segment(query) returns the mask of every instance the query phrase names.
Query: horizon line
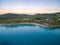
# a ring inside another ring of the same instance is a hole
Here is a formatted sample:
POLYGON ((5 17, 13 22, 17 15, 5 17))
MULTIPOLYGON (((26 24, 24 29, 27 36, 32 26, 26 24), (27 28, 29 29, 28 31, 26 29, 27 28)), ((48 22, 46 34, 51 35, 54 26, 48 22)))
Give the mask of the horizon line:
MULTIPOLYGON (((28 15, 40 14, 51 14, 56 13, 60 13, 60 12, 53 12, 51 13, 38 13, 30 14, 28 15)), ((9 13, 4 13, 0 14, 0 15, 5 14, 29 14, 27 13, 13 13, 7 12, 9 13)))

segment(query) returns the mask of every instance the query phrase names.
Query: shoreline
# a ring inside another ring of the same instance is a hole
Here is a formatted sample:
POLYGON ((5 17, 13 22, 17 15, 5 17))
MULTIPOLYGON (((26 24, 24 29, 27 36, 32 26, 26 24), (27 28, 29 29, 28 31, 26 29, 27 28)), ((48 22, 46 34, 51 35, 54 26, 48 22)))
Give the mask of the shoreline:
POLYGON ((39 26, 48 27, 52 28, 56 27, 60 27, 60 25, 56 25, 50 26, 42 24, 34 23, 13 23, 9 24, 0 24, 0 26, 12 25, 21 24, 31 24, 39 26))

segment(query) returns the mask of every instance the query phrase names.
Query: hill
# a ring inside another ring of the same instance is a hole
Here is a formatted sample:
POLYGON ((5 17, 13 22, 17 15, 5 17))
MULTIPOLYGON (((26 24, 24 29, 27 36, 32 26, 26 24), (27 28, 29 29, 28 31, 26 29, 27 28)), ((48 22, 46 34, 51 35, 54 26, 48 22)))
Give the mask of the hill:
POLYGON ((0 24, 5 24, 18 23, 36 23, 46 25, 51 25, 49 26, 55 25, 59 25, 60 27, 60 13, 56 13, 46 14, 37 14, 31 15, 23 14, 19 14, 7 13, 8 14, 4 14, 0 15, 0 24))

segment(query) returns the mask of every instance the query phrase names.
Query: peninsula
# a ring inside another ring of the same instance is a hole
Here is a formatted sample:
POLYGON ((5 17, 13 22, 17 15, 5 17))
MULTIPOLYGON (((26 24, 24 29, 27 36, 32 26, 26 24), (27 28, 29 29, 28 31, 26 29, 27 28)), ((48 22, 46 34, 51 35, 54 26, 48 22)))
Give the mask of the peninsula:
POLYGON ((4 25, 13 24, 29 24, 27 23, 33 24, 42 25, 48 27, 60 27, 60 12, 55 13, 45 14, 38 14, 40 13, 32 15, 24 14, 16 14, 12 13, 2 14, 0 16, 0 25, 4 25))

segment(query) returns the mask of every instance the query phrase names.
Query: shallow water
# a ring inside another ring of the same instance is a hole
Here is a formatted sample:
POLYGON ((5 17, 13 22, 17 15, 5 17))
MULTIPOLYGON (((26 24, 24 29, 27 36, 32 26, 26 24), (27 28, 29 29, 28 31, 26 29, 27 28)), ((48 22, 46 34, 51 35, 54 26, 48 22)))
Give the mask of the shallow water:
POLYGON ((60 45, 60 28, 48 28, 34 25, 30 24, 15 24, 17 25, 12 25, 0 26, 0 45, 60 45))

